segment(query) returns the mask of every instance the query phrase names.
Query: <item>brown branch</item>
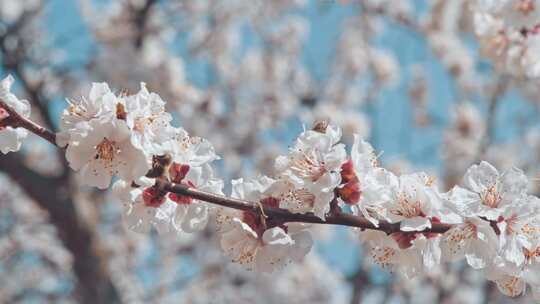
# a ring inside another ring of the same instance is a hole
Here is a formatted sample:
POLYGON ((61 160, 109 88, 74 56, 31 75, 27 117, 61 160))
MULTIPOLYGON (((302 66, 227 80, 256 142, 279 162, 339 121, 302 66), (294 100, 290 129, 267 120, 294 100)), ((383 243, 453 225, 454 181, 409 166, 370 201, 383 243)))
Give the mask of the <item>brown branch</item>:
MULTIPOLYGON (((384 221, 380 221, 378 227, 363 217, 345 213, 331 214, 324 220, 311 213, 299 214, 301 213, 293 213, 285 209, 263 206, 261 211, 261 205, 253 202, 231 198, 221 195, 206 192, 180 184, 176 184, 161 180, 157 180, 157 186, 166 191, 191 197, 202 201, 229 208, 251 212, 262 215, 263 211, 266 216, 276 218, 288 222, 294 222, 336 225, 383 231, 389 234, 396 232, 400 232, 400 223, 391 223, 384 221)), ((432 223, 432 227, 421 232, 430 233, 443 233, 449 230, 452 226, 451 224, 439 223, 432 223)), ((414 234, 419 232, 410 232, 414 234)))
POLYGON ((19 127, 26 129, 35 134, 41 137, 56 146, 56 134, 43 127, 32 121, 23 117, 13 109, 9 106, 8 106, 6 102, 0 98, 0 108, 3 108, 9 115, 9 119, 13 122, 9 125, 16 128, 19 127))

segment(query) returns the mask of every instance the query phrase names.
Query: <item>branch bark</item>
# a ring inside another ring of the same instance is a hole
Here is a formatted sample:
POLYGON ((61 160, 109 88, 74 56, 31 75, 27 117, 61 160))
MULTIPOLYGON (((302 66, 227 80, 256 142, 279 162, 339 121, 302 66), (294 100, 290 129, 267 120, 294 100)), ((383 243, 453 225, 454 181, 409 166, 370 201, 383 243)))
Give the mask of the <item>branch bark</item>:
MULTIPOLYGON (((336 225, 383 231, 389 234, 396 232, 406 233, 400 230, 400 223, 391 223, 384 221, 379 221, 379 225, 375 225, 365 218, 361 216, 345 213, 330 214, 324 220, 311 213, 300 214, 291 212, 285 209, 262 206, 254 202, 246 201, 206 192, 180 184, 176 184, 161 180, 157 180, 157 186, 162 190, 182 195, 224 207, 253 212, 253 213, 282 220, 285 222, 294 222, 336 225)), ((428 233, 443 233, 449 230, 452 226, 451 224, 439 223, 432 223, 432 227, 422 232, 428 233)), ((410 233, 418 233, 417 231, 410 233)))

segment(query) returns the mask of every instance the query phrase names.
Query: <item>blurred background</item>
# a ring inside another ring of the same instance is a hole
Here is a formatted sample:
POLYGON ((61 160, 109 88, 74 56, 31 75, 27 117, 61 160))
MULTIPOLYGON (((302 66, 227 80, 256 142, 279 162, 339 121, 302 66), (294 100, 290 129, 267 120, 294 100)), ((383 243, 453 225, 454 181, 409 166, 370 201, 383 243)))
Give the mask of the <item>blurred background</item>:
MULTIPOLYGON (((469 0, 265 0, 0 0, 0 69, 2 78, 11 73, 16 79, 15 94, 32 102, 32 119, 56 130, 67 99, 78 100, 87 95, 92 82, 106 82, 117 91, 137 92, 141 81, 167 101, 176 123, 193 134, 210 139, 221 158, 218 171, 225 180, 273 173, 273 158, 286 152, 297 134, 317 120, 327 119, 343 128, 344 141, 351 145, 354 132, 369 140, 380 153, 381 164, 397 173, 425 170, 436 177, 442 192, 459 182, 468 166, 484 158, 500 168, 521 167, 533 181, 530 189, 538 194, 537 176, 540 165, 539 93, 537 83, 504 75, 483 58, 473 32, 469 0)), ((31 137, 20 152, 0 156, 0 303, 438 303, 532 303, 527 297, 511 299, 502 295, 478 273, 460 263, 443 266, 413 281, 382 271, 364 257, 362 245, 349 230, 328 226, 315 228, 316 247, 303 262, 274 275, 249 273, 228 262, 221 254, 212 227, 200 234, 140 235, 125 230, 120 219, 121 206, 109 193, 82 187, 60 153, 39 138, 31 137)))

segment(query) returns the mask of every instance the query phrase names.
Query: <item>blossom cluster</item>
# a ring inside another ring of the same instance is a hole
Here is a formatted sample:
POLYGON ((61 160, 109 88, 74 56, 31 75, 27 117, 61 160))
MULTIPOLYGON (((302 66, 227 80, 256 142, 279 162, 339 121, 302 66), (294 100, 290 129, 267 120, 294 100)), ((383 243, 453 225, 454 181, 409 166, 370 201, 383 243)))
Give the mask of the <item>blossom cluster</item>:
MULTIPOLYGON (((218 158, 211 143, 201 138, 191 136, 183 129, 172 125, 173 117, 165 110, 166 104, 157 94, 148 91, 144 83, 136 94, 115 93, 104 83, 94 83, 87 98, 69 102, 68 108, 62 113, 61 130, 56 136, 58 146, 64 148, 69 166, 77 172, 83 183, 102 189, 109 188, 114 179, 113 193, 123 204, 124 223, 129 230, 145 233, 153 227, 160 233, 193 232, 202 230, 210 222, 216 227, 223 252, 233 261, 253 270, 269 272, 284 268, 290 263, 302 261, 313 245, 309 223, 290 221, 263 213, 266 208, 279 208, 293 214, 308 214, 326 220, 349 210, 358 217, 367 219, 375 229, 357 231, 360 239, 367 244, 374 262, 382 267, 411 277, 425 273, 442 263, 463 259, 474 269, 481 270, 487 279, 494 281, 504 294, 514 296, 521 295, 529 284, 535 297, 540 297, 538 272, 540 265, 540 199, 527 193, 528 179, 519 168, 501 172, 485 161, 468 168, 461 184, 444 193, 439 190, 434 178, 423 172, 398 175, 380 166, 374 148, 356 134, 350 155, 341 141, 342 133, 339 127, 320 122, 302 132, 287 153, 275 159, 275 175, 246 180, 241 178, 232 181, 232 198, 257 204, 262 212, 211 205, 190 196, 165 191, 159 184, 164 181, 220 195, 225 183, 214 175, 213 162, 218 158), (431 230, 435 225, 447 225, 447 232, 431 230), (398 228, 391 231, 383 229, 381 223, 392 224, 398 228)), ((16 125, 9 126, 9 111, 1 109, 7 123, 0 131, 2 153, 19 149, 25 133, 16 125)), ((14 111, 27 118, 29 113, 28 103, 9 93, 11 77, 2 82, 1 99, 14 111)))
POLYGON ((157 94, 149 92, 144 83, 136 94, 114 94, 106 83, 94 83, 88 97, 78 102, 70 101, 70 106, 62 113, 62 131, 57 134, 57 142, 59 146, 66 146, 66 157, 72 169, 79 171, 82 182, 103 189, 108 188, 113 177, 119 178, 112 187, 115 194, 124 204, 124 221, 127 227, 135 231, 146 232, 153 226, 160 232, 175 230, 190 232, 202 229, 208 220, 208 209, 206 205, 190 198, 167 193, 155 187, 155 179, 163 179, 213 193, 221 193, 223 182, 215 177, 211 163, 218 158, 211 144, 207 140, 190 136, 184 129, 171 126, 172 117, 165 109, 165 103, 157 94))
POLYGON ((515 76, 525 78, 536 78, 540 76, 540 58, 537 53, 540 49, 540 37, 539 33, 540 21, 540 2, 533 0, 478 0, 473 5, 475 30, 480 42, 481 48, 487 57, 493 60, 496 66, 501 70, 515 76))

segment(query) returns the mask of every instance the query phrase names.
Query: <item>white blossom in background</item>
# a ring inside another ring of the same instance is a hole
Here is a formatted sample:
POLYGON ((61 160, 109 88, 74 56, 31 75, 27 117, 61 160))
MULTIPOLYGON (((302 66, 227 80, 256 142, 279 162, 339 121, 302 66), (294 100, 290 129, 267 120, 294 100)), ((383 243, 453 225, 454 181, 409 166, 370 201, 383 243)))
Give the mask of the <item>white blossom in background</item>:
POLYGON ((522 78, 536 78, 540 76, 540 59, 537 51, 539 47, 538 28, 540 24, 540 13, 539 2, 535 0, 498 0, 496 1, 475 1, 473 5, 475 30, 480 40, 481 46, 486 56, 493 60, 495 66, 503 71, 522 78))
POLYGON ((344 283, 346 278, 338 271, 328 266, 320 256, 313 253, 307 256, 301 263, 288 265, 283 271, 264 276, 233 267, 224 267, 220 265, 213 265, 213 271, 204 272, 194 280, 189 282, 187 287, 177 296, 171 298, 172 302, 180 296, 188 303, 201 304, 212 302, 217 303, 227 303, 236 301, 242 303, 262 303, 266 304, 279 303, 288 303, 301 304, 307 302, 321 304, 336 304, 346 302, 348 297, 344 283), (275 286, 269 289, 268 286, 275 286))
POLYGON ((442 155, 447 165, 445 170, 450 185, 458 183, 463 174, 474 160, 481 146, 485 134, 486 128, 485 123, 482 119, 482 115, 478 109, 472 104, 468 102, 461 102, 452 108, 451 115, 451 121, 450 125, 445 131, 443 139, 442 151, 442 155))
MULTIPOLYGON (((1 121, 8 119, 9 115, 6 110, 0 107, 0 152, 5 154, 18 151, 21 147, 22 141, 26 138, 28 131, 22 128, 14 128, 8 125, 3 125, 1 121)), ((0 82, 0 99, 24 118, 28 118, 30 115, 30 105, 28 101, 19 99, 10 91, 15 79, 10 74, 0 82)))

